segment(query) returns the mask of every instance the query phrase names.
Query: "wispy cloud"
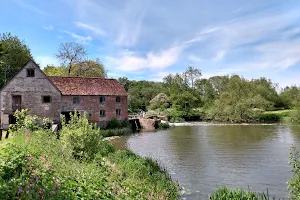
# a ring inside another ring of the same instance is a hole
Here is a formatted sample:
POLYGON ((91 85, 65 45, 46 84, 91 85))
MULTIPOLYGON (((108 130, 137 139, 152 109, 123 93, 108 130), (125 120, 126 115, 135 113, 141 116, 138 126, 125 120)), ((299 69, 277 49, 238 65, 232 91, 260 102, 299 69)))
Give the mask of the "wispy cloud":
POLYGON ((48 31, 53 30, 54 30, 54 26, 50 25, 46 26, 44 26, 42 27, 46 30, 50 30, 48 31))
POLYGON ((38 14, 44 15, 48 15, 48 13, 41 9, 37 7, 32 5, 33 4, 29 4, 27 1, 21 0, 12 0, 16 3, 22 7, 29 10, 34 12, 38 14))
POLYGON ((106 57, 106 60, 112 67, 122 71, 129 72, 137 72, 137 71, 141 72, 147 70, 160 70, 168 67, 176 63, 185 47, 186 46, 175 46, 168 49, 162 51, 156 52, 151 51, 144 56, 142 56, 136 53, 137 52, 127 51, 123 52, 119 55, 115 57, 109 57, 111 56, 106 57))
POLYGON ((77 34, 73 32, 66 31, 62 31, 62 32, 67 34, 71 36, 73 38, 78 42, 80 43, 87 44, 92 41, 92 37, 90 36, 82 36, 77 34))
POLYGON ((92 25, 80 22, 74 22, 74 23, 77 27, 91 31, 95 34, 98 35, 102 35, 102 36, 106 35, 106 32, 100 28, 92 26, 92 25))

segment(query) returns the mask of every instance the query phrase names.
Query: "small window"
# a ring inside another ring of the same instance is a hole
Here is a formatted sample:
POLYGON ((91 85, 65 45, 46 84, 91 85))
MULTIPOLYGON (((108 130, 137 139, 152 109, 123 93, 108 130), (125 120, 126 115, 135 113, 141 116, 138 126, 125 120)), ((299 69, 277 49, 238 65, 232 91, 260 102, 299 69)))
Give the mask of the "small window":
POLYGON ((116 116, 120 116, 121 114, 121 109, 117 109, 116 112, 116 116))
POLYGON ((103 104, 105 103, 105 96, 100 96, 100 103, 103 104))
POLYGON ((73 99, 73 104, 79 104, 80 103, 80 99, 79 96, 74 96, 73 99))
POLYGON ((116 102, 119 103, 121 102, 121 97, 119 96, 116 97, 116 102))
POLYGON ((35 75, 35 69, 27 69, 27 77, 34 77, 35 75))
POLYGON ((42 96, 42 102, 45 103, 51 103, 51 96, 42 96))
POLYGON ((106 110, 100 110, 100 117, 105 117, 106 116, 105 111, 106 110))

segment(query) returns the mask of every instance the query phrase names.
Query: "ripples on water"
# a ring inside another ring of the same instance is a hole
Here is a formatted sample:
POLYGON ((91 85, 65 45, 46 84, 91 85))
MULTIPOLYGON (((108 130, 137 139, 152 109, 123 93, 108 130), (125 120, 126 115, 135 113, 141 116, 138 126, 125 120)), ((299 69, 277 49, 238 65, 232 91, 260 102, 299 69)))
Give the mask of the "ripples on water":
POLYGON ((149 132, 145 132, 127 137, 123 137, 114 141, 116 146, 125 146, 140 155, 151 157, 159 161, 162 166, 166 167, 173 179, 177 179, 184 188, 185 193, 182 197, 188 199, 206 199, 208 194, 213 192, 219 186, 226 185, 233 188, 241 187, 246 189, 249 188, 259 192, 264 192, 268 189, 270 194, 280 198, 287 198, 288 193, 286 183, 291 176, 289 163, 289 149, 292 144, 300 145, 300 126, 286 126, 270 124, 248 125, 250 124, 229 124, 192 123, 187 125, 173 128, 165 131, 149 132))

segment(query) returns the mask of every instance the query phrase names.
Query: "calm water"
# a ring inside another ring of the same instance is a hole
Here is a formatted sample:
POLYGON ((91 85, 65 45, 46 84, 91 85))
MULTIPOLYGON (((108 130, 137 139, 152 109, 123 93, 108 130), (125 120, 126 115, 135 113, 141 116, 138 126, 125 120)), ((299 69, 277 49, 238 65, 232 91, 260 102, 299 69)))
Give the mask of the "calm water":
POLYGON ((239 187, 253 189, 259 192, 264 192, 268 189, 270 194, 280 198, 287 198, 288 192, 286 188, 286 183, 291 176, 289 163, 289 149, 292 144, 296 144, 300 148, 300 126, 266 125, 227 125, 200 123, 194 126, 176 127, 165 131, 149 132, 145 132, 115 140, 114 143, 118 148, 128 148, 140 155, 151 157, 158 160, 161 165, 167 168, 173 179, 178 180, 181 185, 185 188, 185 193, 182 197, 188 199, 206 199, 208 194, 213 192, 217 186, 227 185, 233 188, 239 187))

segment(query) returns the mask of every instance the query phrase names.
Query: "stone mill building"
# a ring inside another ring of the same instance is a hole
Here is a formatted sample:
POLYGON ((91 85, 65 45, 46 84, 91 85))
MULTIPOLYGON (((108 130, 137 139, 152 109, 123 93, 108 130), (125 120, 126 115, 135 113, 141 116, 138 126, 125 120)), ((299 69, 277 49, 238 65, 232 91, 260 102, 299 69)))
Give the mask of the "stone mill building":
POLYGON ((30 114, 38 116, 42 118, 45 117, 49 118, 55 122, 59 122, 60 118, 60 114, 64 114, 68 120, 70 112, 78 111, 80 115, 87 111, 87 116, 90 122, 94 122, 99 124, 103 124, 108 120, 115 118, 121 120, 126 119, 128 116, 127 93, 122 85, 116 79, 96 78, 70 77, 54 77, 46 76, 35 62, 30 59, 21 69, 0 91, 0 128, 7 131, 9 124, 16 123, 13 115, 16 110, 28 108, 30 114))

